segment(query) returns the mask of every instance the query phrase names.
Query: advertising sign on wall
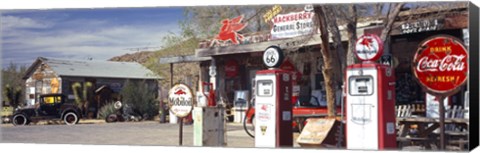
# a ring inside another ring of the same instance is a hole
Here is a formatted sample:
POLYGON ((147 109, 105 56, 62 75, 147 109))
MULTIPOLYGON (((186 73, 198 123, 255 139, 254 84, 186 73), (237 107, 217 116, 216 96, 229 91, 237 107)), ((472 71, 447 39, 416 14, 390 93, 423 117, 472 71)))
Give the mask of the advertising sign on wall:
POLYGON ((420 83, 430 94, 447 96, 454 93, 461 86, 466 82, 468 75, 468 54, 462 42, 458 39, 454 37, 445 35, 438 36, 435 36, 422 42, 415 56, 412 68, 416 77, 420 83))
POLYGON ((285 14, 280 14, 276 16, 272 19, 273 27, 271 30, 271 38, 274 39, 288 38, 312 34, 314 30, 314 21, 313 23, 314 13, 312 12, 303 11, 301 12, 296 12, 285 14))

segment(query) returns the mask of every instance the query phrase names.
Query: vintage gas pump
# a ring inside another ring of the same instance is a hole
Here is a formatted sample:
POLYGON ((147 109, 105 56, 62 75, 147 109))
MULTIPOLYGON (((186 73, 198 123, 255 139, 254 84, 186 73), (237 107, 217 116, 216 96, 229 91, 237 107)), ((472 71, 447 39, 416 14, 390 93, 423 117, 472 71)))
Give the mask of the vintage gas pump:
POLYGON ((394 73, 391 67, 383 64, 373 62, 381 57, 383 50, 383 44, 379 37, 375 35, 366 34, 360 37, 356 44, 356 56, 363 62, 347 66, 345 83, 346 87, 346 127, 347 149, 362 149, 375 150, 392 149, 396 148, 395 115, 395 80, 394 73))
POLYGON ((256 88, 255 121, 255 147, 293 147, 292 122, 292 105, 291 101, 292 93, 291 72, 276 68, 283 62, 283 54, 280 48, 272 45, 265 50, 263 57, 264 64, 270 68, 267 70, 257 71, 255 79, 256 88))
POLYGON ((201 96, 196 101, 205 101, 201 106, 199 102, 195 108, 194 106, 193 115, 194 122, 193 129, 193 146, 225 146, 226 144, 225 131, 226 133, 225 114, 225 108, 220 105, 217 105, 216 101, 215 92, 215 87, 216 69, 215 62, 216 61, 212 60, 212 64, 209 71, 210 77, 210 83, 206 82, 201 82, 201 96))

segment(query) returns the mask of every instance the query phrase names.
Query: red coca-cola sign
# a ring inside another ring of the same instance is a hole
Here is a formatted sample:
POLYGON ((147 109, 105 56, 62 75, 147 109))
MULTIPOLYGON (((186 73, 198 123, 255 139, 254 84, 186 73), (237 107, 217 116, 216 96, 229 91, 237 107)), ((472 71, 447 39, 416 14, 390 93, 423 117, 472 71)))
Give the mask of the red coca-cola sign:
POLYGON ((225 65, 225 69, 226 77, 230 78, 235 77, 238 75, 239 70, 239 66, 237 62, 237 61, 232 59, 232 60, 227 61, 225 65))
POLYGON ((468 75, 468 54, 462 42, 454 37, 446 35, 442 35, 438 36, 435 36, 424 41, 420 45, 414 57, 413 65, 412 66, 413 72, 420 83, 430 94, 439 95, 447 96, 453 94, 466 82, 468 75))

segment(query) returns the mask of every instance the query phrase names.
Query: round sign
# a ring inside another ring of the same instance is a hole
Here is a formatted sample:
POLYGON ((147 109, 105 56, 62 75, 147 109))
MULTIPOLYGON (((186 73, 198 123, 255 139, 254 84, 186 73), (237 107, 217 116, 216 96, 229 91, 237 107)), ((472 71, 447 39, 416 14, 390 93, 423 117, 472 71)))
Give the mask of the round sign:
POLYGON ((466 82, 468 75, 468 54, 465 47, 461 41, 451 36, 443 35, 439 35, 430 38, 420 44, 416 54, 415 53, 412 69, 418 81, 427 91, 429 94, 436 95, 448 96, 457 92, 460 86, 466 82))
POLYGON ((178 84, 169 90, 168 99, 170 110, 170 111, 178 117, 185 117, 190 114, 191 111, 193 107, 193 95, 189 87, 184 84, 178 84))
POLYGON ((225 74, 227 78, 237 77, 236 76, 238 75, 239 71, 239 66, 237 62, 237 61, 232 59, 232 60, 227 61, 224 68, 225 68, 225 74))
POLYGON ((383 52, 383 42, 377 35, 371 34, 365 34, 360 37, 357 40, 354 52, 358 59, 362 61, 373 61, 377 60, 382 56, 383 52))
POLYGON ((274 67, 279 67, 283 61, 284 56, 283 55, 282 50, 277 46, 269 46, 265 51, 263 55, 263 61, 266 66, 271 68, 274 67))

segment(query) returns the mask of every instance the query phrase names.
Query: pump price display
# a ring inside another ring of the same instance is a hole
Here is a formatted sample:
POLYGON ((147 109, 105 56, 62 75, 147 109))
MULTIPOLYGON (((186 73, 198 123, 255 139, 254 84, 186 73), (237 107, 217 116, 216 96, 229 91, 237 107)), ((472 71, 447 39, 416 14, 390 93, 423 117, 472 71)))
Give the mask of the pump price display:
POLYGON ((193 107, 193 95, 189 87, 184 84, 178 84, 169 90, 169 92, 168 96, 170 111, 178 117, 185 117, 190 114, 191 111, 193 107))
POLYGON ((269 96, 268 97, 273 95, 273 81, 269 80, 260 80, 258 81, 257 90, 257 95, 260 96, 265 97, 269 96))
POLYGON ((283 54, 281 49, 277 46, 269 46, 265 51, 263 55, 263 61, 266 66, 271 68, 272 67, 279 67, 283 61, 283 54))
POLYGON ((413 72, 420 83, 429 93, 436 95, 447 95, 452 94, 462 85, 466 82, 468 74, 468 54, 462 42, 453 36, 443 35, 434 36, 421 43, 414 58, 413 64, 412 66, 413 72))

